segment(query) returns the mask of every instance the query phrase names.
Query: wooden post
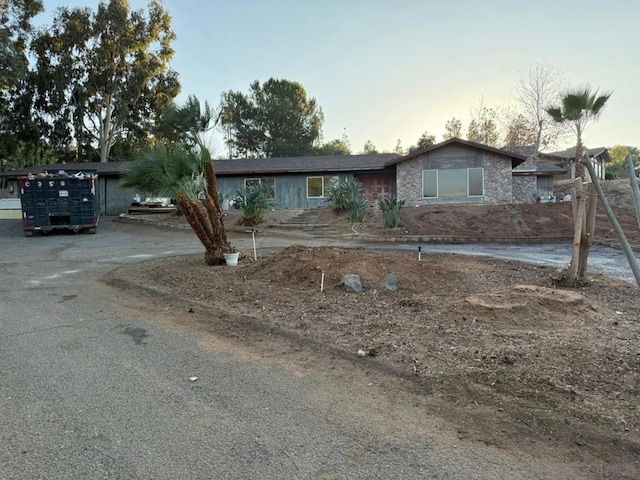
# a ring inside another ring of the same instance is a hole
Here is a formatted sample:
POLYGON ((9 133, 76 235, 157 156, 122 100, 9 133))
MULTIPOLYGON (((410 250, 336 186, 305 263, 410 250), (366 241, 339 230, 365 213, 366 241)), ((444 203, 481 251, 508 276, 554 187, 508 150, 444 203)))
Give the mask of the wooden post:
POLYGON ((582 191, 582 177, 575 178, 573 189, 578 197, 576 200, 578 203, 576 214, 574 217, 574 235, 572 256, 570 264, 563 282, 564 286, 572 288, 576 285, 580 253, 580 247, 582 236, 582 229, 585 212, 587 193, 582 191))
POLYGON ((626 158, 626 163, 629 177, 634 198, 635 202, 636 211, 639 227, 640 229, 640 188, 638 184, 638 180, 636 174, 631 154, 628 154, 626 158))
POLYGON ((578 270, 578 280, 583 281, 587 278, 587 266, 590 247, 592 245, 595 229, 596 212, 598 199, 595 193, 595 190, 592 183, 591 182, 583 184, 584 190, 583 195, 587 196, 587 202, 586 217, 582 227, 581 243, 580 248, 578 270))
POLYGON ((640 287, 640 269, 637 260, 631 247, 627 240, 625 235, 603 192, 598 179, 596 175, 591 161, 588 159, 584 162, 593 180, 593 183, 599 198, 602 203, 611 224, 614 229, 628 261, 638 286, 640 287))

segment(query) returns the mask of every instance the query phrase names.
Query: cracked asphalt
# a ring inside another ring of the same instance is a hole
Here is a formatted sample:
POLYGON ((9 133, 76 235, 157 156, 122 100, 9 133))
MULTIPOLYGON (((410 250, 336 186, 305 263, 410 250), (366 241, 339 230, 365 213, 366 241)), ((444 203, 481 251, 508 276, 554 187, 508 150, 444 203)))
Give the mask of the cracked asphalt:
MULTIPOLYGON (((545 465, 524 452, 511 452, 457 439, 454 429, 438 418, 420 396, 395 387, 402 379, 388 379, 381 373, 362 371, 357 363, 310 354, 310 361, 323 363, 306 369, 287 364, 285 347, 280 362, 263 362, 255 352, 247 351, 175 319, 189 313, 107 287, 99 279, 121 264, 162 256, 203 251, 192 232, 165 231, 143 226, 121 224, 109 218, 100 224, 97 235, 64 234, 25 238, 18 221, 0 221, 0 419, 0 479, 483 479, 554 478, 545 473, 545 465)), ((299 238, 259 238, 257 252, 301 242, 299 238)), ((252 249, 251 237, 234 239, 234 244, 247 251, 252 249)))

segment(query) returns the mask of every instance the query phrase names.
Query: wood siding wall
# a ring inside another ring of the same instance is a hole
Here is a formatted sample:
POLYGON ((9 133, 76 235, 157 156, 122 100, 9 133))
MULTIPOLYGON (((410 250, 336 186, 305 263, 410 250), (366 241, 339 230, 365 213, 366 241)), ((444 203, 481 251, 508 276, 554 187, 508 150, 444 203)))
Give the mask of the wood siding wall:
POLYGON ((244 180, 252 178, 269 178, 275 180, 275 199, 273 199, 275 209, 308 209, 326 206, 326 198, 307 198, 307 177, 323 177, 338 176, 341 181, 353 178, 353 174, 330 174, 322 172, 316 173, 283 175, 227 176, 221 176, 217 177, 218 188, 224 199, 231 199, 238 195, 236 193, 244 188, 244 180))

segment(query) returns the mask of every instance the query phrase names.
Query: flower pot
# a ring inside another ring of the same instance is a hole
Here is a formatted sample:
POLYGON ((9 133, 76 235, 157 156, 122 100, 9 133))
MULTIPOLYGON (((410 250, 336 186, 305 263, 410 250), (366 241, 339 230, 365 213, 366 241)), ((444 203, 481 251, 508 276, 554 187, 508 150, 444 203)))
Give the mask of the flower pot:
POLYGON ((239 254, 240 253, 237 252, 233 253, 225 253, 223 254, 227 265, 230 266, 237 266, 238 264, 239 254))

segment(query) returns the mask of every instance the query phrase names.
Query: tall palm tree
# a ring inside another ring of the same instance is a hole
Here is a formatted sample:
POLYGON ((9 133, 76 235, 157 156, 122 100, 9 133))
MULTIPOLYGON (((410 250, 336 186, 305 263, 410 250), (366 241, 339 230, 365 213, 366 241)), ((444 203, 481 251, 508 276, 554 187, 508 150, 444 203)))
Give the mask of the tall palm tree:
POLYGON ((607 92, 600 94, 597 89, 592 91, 589 86, 583 86, 568 92, 561 98, 561 105, 547 108, 546 111, 552 118, 556 122, 567 124, 575 134, 577 139, 575 154, 575 158, 571 165, 571 179, 575 178, 576 174, 576 167, 582 159, 584 154, 584 147, 582 141, 582 137, 585 129, 589 123, 597 121, 606 103, 612 95, 612 92, 607 92))
POLYGON ((202 134, 209 130, 213 117, 212 111, 205 102, 205 109, 200 108, 199 101, 194 97, 189 97, 187 104, 183 108, 171 107, 162 119, 174 129, 182 141, 170 147, 158 142, 153 148, 141 153, 124 175, 121 185, 127 188, 134 188, 146 193, 154 195, 164 194, 175 198, 181 211, 205 248, 205 262, 210 266, 224 263, 224 254, 234 251, 227 239, 211 155, 202 139, 202 134))
MULTIPOLYGON (((584 167, 584 146, 582 140, 582 136, 587 125, 597 120, 612 93, 608 92, 600 94, 597 89, 592 91, 589 87, 585 86, 566 93, 561 100, 561 106, 546 108, 547 112, 554 121, 566 124, 575 133, 577 140, 574 159, 570 164, 570 176, 572 180, 578 177, 585 178, 584 167)), ((563 280, 564 285, 568 287, 574 287, 577 281, 585 279, 589 252, 595 225, 596 196, 590 195, 592 188, 590 184, 583 183, 580 201, 578 206, 577 190, 573 182, 571 189, 574 220, 574 244, 571 262, 563 280)), ((591 162, 587 157, 586 162, 591 162)))

